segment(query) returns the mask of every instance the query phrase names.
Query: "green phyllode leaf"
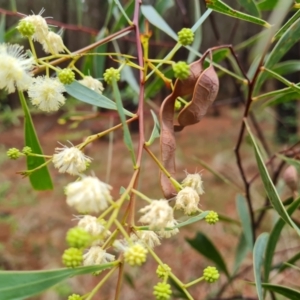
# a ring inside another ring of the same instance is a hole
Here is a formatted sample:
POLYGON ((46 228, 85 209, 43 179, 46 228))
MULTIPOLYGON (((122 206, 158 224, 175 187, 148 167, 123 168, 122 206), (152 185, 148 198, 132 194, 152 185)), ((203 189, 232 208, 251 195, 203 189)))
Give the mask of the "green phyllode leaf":
POLYGON ((34 295, 36 295, 44 291, 58 283, 70 277, 78 275, 87 274, 105 269, 110 268, 116 264, 114 263, 105 264, 96 266, 80 267, 72 269, 61 269, 42 271, 0 271, 0 299, 6 300, 25 299, 34 295))
POLYGON ((207 236, 200 232, 197 232, 197 234, 194 239, 186 239, 189 244, 196 250, 208 259, 214 262, 219 270, 220 271, 224 272, 227 277, 230 278, 230 276, 225 263, 222 257, 217 249, 214 245, 208 238, 207 236))
POLYGON ((254 147, 256 159, 260 175, 262 179, 266 193, 272 205, 282 219, 288 224, 295 229, 298 234, 299 235, 300 235, 300 231, 296 224, 292 221, 285 208, 281 201, 281 200, 273 183, 269 175, 266 167, 264 163, 257 145, 249 126, 245 120, 246 127, 250 136, 252 143, 254 147))
MULTIPOLYGON (((25 145, 31 148, 34 154, 44 155, 43 153, 37 136, 31 116, 23 93, 19 91, 19 96, 20 100, 24 113, 24 121, 25 141, 25 145)), ((33 172, 29 177, 30 182, 34 190, 52 190, 53 186, 51 178, 47 166, 43 166, 43 167, 33 172)), ((27 169, 30 170, 37 168, 46 163, 45 158, 41 157, 27 156, 27 169)))
MULTIPOLYGON (((271 52, 267 57, 267 58, 264 64, 264 67, 272 70, 274 65, 285 55, 288 51, 300 38, 299 34, 298 33, 300 29, 300 18, 290 25, 290 26, 284 33, 280 38, 271 52)), ((258 78, 255 85, 254 91, 254 95, 256 95, 260 89, 263 83, 269 75, 265 73, 261 73, 258 77, 258 78)))
MULTIPOLYGON (((107 109, 117 110, 117 106, 116 103, 111 100, 103 95, 100 94, 88 88, 76 81, 75 80, 72 84, 68 85, 65 86, 67 93, 73 97, 81 101, 92 105, 95 106, 107 109)), ((125 109, 123 109, 125 114, 131 117, 135 115, 125 109)))
POLYGON ((115 80, 113 80, 112 83, 113 91, 116 102, 117 107, 118 111, 121 121, 123 128, 124 138, 124 142, 128 149, 131 155, 132 161, 134 165, 136 164, 136 160, 134 150, 133 144, 130 132, 128 126, 128 124, 126 122, 126 118, 124 113, 124 109, 122 103, 121 97, 118 86, 115 80))
POLYGON ((219 0, 206 0, 207 7, 217 12, 236 18, 246 21, 261 25, 267 28, 270 28, 271 26, 269 23, 259 18, 240 12, 234 9, 223 2, 219 0))
MULTIPOLYGON (((264 282, 268 283, 269 279, 269 275, 271 270, 273 258, 275 251, 276 246, 283 228, 286 223, 285 223, 283 219, 279 219, 273 228, 270 234, 266 249, 264 265, 264 282)), ((299 198, 291 204, 287 211, 289 215, 292 215, 295 210, 299 207, 300 203, 300 198, 299 198)))
POLYGON ((280 285, 276 285, 272 284, 262 283, 262 286, 266 289, 270 291, 272 291, 286 297, 285 299, 294 300, 299 300, 300 298, 300 292, 296 290, 280 285))
POLYGON ((253 247, 253 234, 252 230, 251 221, 247 204, 246 199, 242 195, 238 194, 236 200, 236 205, 239 217, 240 218, 243 230, 243 234, 244 236, 249 250, 252 251, 253 247))
POLYGON ((265 252, 265 249, 268 241, 269 235, 268 233, 262 233, 257 239, 254 246, 253 253, 253 266, 256 288, 259 300, 263 300, 263 294, 261 280, 261 268, 263 264, 263 260, 265 252))
POLYGON ((141 11, 144 16, 150 23, 158 28, 167 34, 175 40, 177 40, 177 35, 172 29, 165 21, 155 9, 153 6, 149 5, 142 5, 141 7, 141 11))
POLYGON ((150 110, 154 121, 154 124, 153 129, 151 135, 149 139, 150 140, 145 143, 148 146, 152 144, 155 139, 160 137, 160 125, 157 117, 153 110, 150 110))
POLYGON ((249 13, 254 16, 260 18, 260 12, 255 1, 253 0, 237 0, 240 5, 249 13))

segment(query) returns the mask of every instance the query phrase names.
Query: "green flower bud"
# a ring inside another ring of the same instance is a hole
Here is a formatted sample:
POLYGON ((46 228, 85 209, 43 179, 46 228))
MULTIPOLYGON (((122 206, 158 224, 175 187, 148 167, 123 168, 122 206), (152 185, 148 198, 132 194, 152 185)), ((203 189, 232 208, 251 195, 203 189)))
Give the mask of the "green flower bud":
POLYGON ((169 272, 171 272, 171 268, 166 264, 163 264, 163 266, 159 265, 158 266, 156 272, 156 273, 159 278, 163 278, 168 275, 169 272))
POLYGON ((70 248, 65 250, 63 256, 62 254, 62 259, 63 263, 66 267, 73 268, 74 268, 81 265, 83 260, 83 255, 82 250, 75 248, 70 248))
POLYGON ((7 151, 7 155, 10 159, 15 160, 19 158, 22 154, 19 150, 20 149, 15 148, 11 148, 7 151))
POLYGON ((208 224, 214 224, 219 221, 218 214, 216 212, 212 211, 211 211, 206 215, 205 220, 208 224))
POLYGON ((192 44, 194 39, 194 34, 190 28, 184 28, 178 32, 178 39, 179 43, 180 43, 184 46, 186 46, 192 44))
POLYGON ((87 232, 84 229, 77 227, 73 228, 71 228, 67 233, 66 240, 68 244, 70 247, 79 248, 85 248, 89 246, 92 240, 92 236, 87 232))
POLYGON ((135 244, 127 249, 124 253, 124 258, 125 262, 126 262, 132 266, 139 266, 143 264, 146 261, 148 250, 143 247, 143 246, 139 244, 135 244))
POLYGON ((33 152, 32 151, 31 147, 26 146, 22 149, 22 153, 26 154, 24 155, 28 155, 33 152))
POLYGON ((203 272, 203 276, 204 280, 208 282, 208 283, 212 283, 218 280, 220 275, 219 274, 218 270, 214 267, 208 266, 210 267, 205 268, 203 272))
POLYGON ((174 107, 175 111, 179 111, 180 110, 182 105, 181 101, 177 99, 175 102, 175 103, 174 107))
POLYGON ((158 284, 154 286, 154 290, 153 293, 155 297, 155 299, 160 300, 166 300, 170 299, 171 293, 172 295, 171 286, 168 284, 163 282, 159 282, 158 284))
POLYGON ((118 69, 112 68, 108 68, 110 69, 106 69, 105 73, 103 74, 104 80, 105 81, 109 84, 111 84, 113 79, 115 79, 116 82, 120 80, 120 71, 118 69))
POLYGON ((61 83, 66 84, 71 84, 75 79, 75 74, 71 69, 67 68, 66 68, 59 71, 58 76, 59 79, 61 83))
POLYGON ((175 77, 180 79, 182 80, 188 78, 188 77, 190 73, 190 67, 186 62, 180 61, 177 63, 173 64, 172 69, 173 67, 174 75, 175 77))
POLYGON ((69 300, 82 300, 82 297, 80 295, 76 294, 73 294, 69 296, 68 299, 69 300))
POLYGON ((32 23, 23 19, 24 20, 20 20, 18 25, 17 28, 20 33, 25 37, 30 37, 35 33, 36 29, 35 25, 32 23))

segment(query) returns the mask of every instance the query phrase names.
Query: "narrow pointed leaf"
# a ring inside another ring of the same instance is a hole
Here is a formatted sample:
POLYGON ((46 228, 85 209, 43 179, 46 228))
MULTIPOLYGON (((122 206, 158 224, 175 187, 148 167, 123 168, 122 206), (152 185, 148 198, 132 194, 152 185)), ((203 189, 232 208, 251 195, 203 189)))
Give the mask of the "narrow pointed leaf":
MULTIPOLYGON (((299 34, 298 33, 300 29, 300 18, 294 22, 285 32, 280 38, 271 52, 268 56, 266 61, 264 65, 265 68, 272 69, 275 64, 285 55, 288 51, 300 38, 299 34)), ((261 87, 263 83, 268 76, 266 73, 261 73, 258 78, 255 85, 254 94, 257 94, 261 87)))
MULTIPOLYGON (((68 94, 77 99, 81 101, 92 105, 95 106, 107 109, 117 110, 117 108, 116 103, 111 100, 103 95, 100 94, 84 86, 75 80, 72 84, 68 85, 65 86, 66 90, 68 94)), ((128 116, 132 117, 133 115, 132 113, 124 109, 124 113, 128 116)))
POLYGON ((126 118, 125 116, 123 107, 121 97, 119 90, 119 89, 115 80, 113 80, 112 83, 113 91, 116 102, 117 107, 118 111, 122 124, 123 131, 124 137, 124 142, 128 149, 131 155, 132 161, 134 165, 136 164, 136 160, 134 150, 133 144, 130 132, 128 126, 128 124, 126 122, 126 118))
POLYGON ((151 145, 155 139, 160 137, 160 125, 157 117, 153 110, 150 110, 154 121, 154 124, 152 132, 148 142, 146 142, 146 145, 151 145))
POLYGON ((2 14, 0 20, 0 43, 4 43, 5 41, 5 31, 6 19, 6 15, 4 14, 2 14))
MULTIPOLYGON (((300 60, 287 60, 289 61, 284 61, 276 64, 273 68, 272 70, 277 73, 281 75, 292 74, 290 73, 299 72, 300 70, 300 60)), ((299 11, 300 13, 300 10, 299 11)))
POLYGON ((282 27, 277 31, 273 39, 275 40, 281 37, 290 27, 298 18, 299 20, 300 14, 300 10, 298 10, 282 27))
POLYGON ((42 271, 0 271, 0 295, 1 299, 6 300, 25 299, 34 295, 36 295, 44 291, 58 283, 64 280, 73 276, 92 273, 93 272, 103 270, 111 267, 115 264, 110 263, 96 266, 82 267, 71 269, 61 269, 42 271))
POLYGON ((277 285, 264 283, 262 285, 265 289, 276 293, 281 295, 285 297, 285 299, 294 300, 299 300, 300 298, 300 291, 298 291, 294 289, 280 285, 277 285))
MULTIPOLYGON (((209 212, 210 211, 205 211, 200 214, 192 217, 191 217, 187 220, 179 223, 171 228, 165 228, 165 230, 172 230, 176 228, 180 228, 191 224, 199 221, 200 220, 204 219, 209 212)), ((149 227, 147 226, 138 226, 140 227, 136 227, 140 230, 149 230, 149 227)))
POLYGON ((249 251, 249 250, 244 234, 241 234, 239 240, 236 250, 235 255, 235 260, 233 269, 233 273, 237 273, 236 272, 244 260, 247 255, 247 254, 249 251))
POLYGON ((290 165, 294 166, 299 172, 300 170, 300 161, 292 158, 290 158, 280 154, 277 154, 277 156, 281 159, 285 161, 290 165))
POLYGON ((284 271, 285 269, 290 268, 289 264, 293 264, 299 260, 300 260, 300 252, 298 252, 284 263, 281 265, 278 271, 278 273, 280 273, 284 271))
MULTIPOLYGON (((283 228, 286 223, 282 220, 284 219, 279 219, 273 228, 270 234, 270 235, 266 249, 264 265, 264 282, 268 283, 269 279, 269 275, 271 270, 273 258, 275 252, 276 246, 283 228)), ((300 203, 300 198, 299 198, 291 204, 287 211, 289 215, 292 215, 295 210, 299 207, 300 203)))
POLYGON ((247 204, 246 199, 242 195, 238 194, 236 200, 236 205, 239 217, 241 221, 242 226, 245 239, 249 250, 252 251, 253 247, 253 234, 252 230, 251 221, 247 204))
POLYGON ((212 240, 209 240, 207 236, 200 232, 197 232, 197 234, 194 239, 186 239, 189 244, 196 250, 208 259, 214 262, 216 265, 219 271, 224 272, 227 277, 229 278, 230 276, 227 269, 226 265, 222 257, 217 249, 211 241, 212 240))
MULTIPOLYGON (((19 96, 24 113, 24 121, 25 141, 25 145, 31 148, 33 153, 41 155, 43 154, 34 126, 24 95, 22 92, 19 92, 19 96)), ((33 172, 29 177, 30 182, 32 186, 35 190, 52 190, 53 186, 51 178, 47 166, 45 166, 33 172)), ((27 169, 30 170, 37 168, 46 162, 45 158, 41 157, 27 156, 27 169)))
POLYGON ((262 11, 263 10, 270 10, 274 9, 277 5, 279 1, 280 0, 262 0, 257 3, 258 9, 262 11))
POLYGON ((153 6, 149 5, 142 5, 141 7, 141 11, 145 18, 153 25, 161 30, 167 34, 175 40, 177 40, 177 35, 172 29, 165 21, 161 16, 155 9, 153 6))
POLYGON ((295 229, 298 234, 299 235, 300 235, 300 231, 296 224, 292 221, 284 207, 279 196, 275 187, 269 175, 266 167, 264 163, 257 145, 253 135, 246 121, 245 122, 246 126, 251 139, 252 143, 254 147, 256 159, 258 167, 264 186, 267 195, 272 205, 282 219, 288 224, 295 229))
POLYGON ((258 9, 256 2, 253 0, 238 0, 239 4, 250 14, 254 16, 259 18, 260 16, 260 11, 258 9))
POLYGON ((253 253, 253 266, 256 288, 259 300, 263 300, 263 296, 261 274, 261 268, 263 264, 263 260, 265 252, 265 249, 268 241, 268 237, 269 237, 268 233, 262 233, 257 239, 254 246, 253 253))
POLYGON ((262 19, 241 12, 234 9, 220 0, 206 0, 207 7, 214 10, 214 11, 236 18, 246 21, 261 25, 267 28, 270 28, 271 26, 269 23, 262 19))

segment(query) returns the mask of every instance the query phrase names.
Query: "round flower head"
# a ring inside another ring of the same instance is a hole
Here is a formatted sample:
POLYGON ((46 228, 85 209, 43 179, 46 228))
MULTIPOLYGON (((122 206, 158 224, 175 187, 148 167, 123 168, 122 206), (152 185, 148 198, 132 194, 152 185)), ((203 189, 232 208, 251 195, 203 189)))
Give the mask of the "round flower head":
POLYGON ((208 224, 214 224, 218 222, 219 220, 218 214, 214 211, 211 211, 206 215, 205 220, 208 224))
POLYGON ((72 268, 74 268, 81 265, 83 260, 83 255, 82 250, 75 248, 69 248, 65 250, 62 257, 63 264, 67 267, 72 268))
POLYGON ((24 90, 28 88, 32 80, 32 75, 30 72, 32 68, 34 63, 34 59, 32 57, 28 58, 27 55, 23 53, 23 47, 19 45, 0 44, 0 89, 5 89, 9 93, 15 93, 16 87, 20 90, 24 90))
POLYGON ((219 274, 218 270, 214 267, 208 266, 208 267, 204 269, 203 274, 203 276, 204 280, 208 282, 208 283, 212 283, 218 280, 220 275, 219 274))
POLYGON ((166 264, 163 264, 163 266, 159 265, 158 266, 156 270, 156 273, 159 278, 163 278, 167 276, 169 276, 167 275, 171 272, 171 268, 166 264))
POLYGON ((129 265, 134 266, 140 266, 146 261, 148 250, 144 248, 141 244, 140 244, 137 243, 132 246, 130 246, 125 250, 124 255, 124 259, 129 265))
POLYGON ((33 79, 33 81, 28 90, 28 95, 30 100, 32 104, 36 106, 41 110, 46 112, 57 111, 65 102, 65 98, 62 93, 66 91, 64 85, 56 78, 52 78, 41 76, 33 79))
POLYGON ((104 224, 103 220, 98 220, 95 216, 85 215, 80 219, 78 223, 78 227, 83 229, 87 232, 94 237, 99 237, 96 241, 97 244, 101 243, 112 233, 108 230, 105 230, 104 224))
POLYGON ((34 40, 39 42, 42 43, 44 42, 48 33, 48 26, 46 20, 41 16, 44 11, 44 9, 40 11, 41 12, 37 15, 31 15, 24 18, 23 20, 33 24, 35 28, 35 32, 32 37, 33 37, 34 40))
POLYGON ((46 35, 46 36, 43 42, 42 41, 43 50, 46 52, 44 53, 58 54, 65 51, 65 47, 61 36, 58 34, 51 31, 46 35))
POLYGON ((185 214, 191 214, 197 211, 198 210, 198 206, 200 199, 198 194, 195 189, 194 189, 190 187, 184 187, 177 195, 176 199, 176 203, 174 207, 176 209, 183 209, 185 214))
POLYGON ((167 200, 153 200, 150 205, 147 206, 141 209, 140 212, 145 213, 140 219, 139 221, 143 223, 149 224, 149 229, 153 230, 154 229, 158 230, 164 228, 168 222, 174 219, 173 216, 173 210, 169 205, 167 200))
POLYGON ((196 174, 188 174, 186 178, 182 181, 182 186, 185 187, 190 187, 195 189, 199 195, 205 194, 204 193, 203 186, 203 182, 200 174, 198 173, 194 173, 196 174))
POLYGON ((15 148, 11 148, 7 151, 7 155, 10 159, 15 160, 19 158, 22 154, 19 149, 15 148))
MULTIPOLYGON (((179 229, 177 228, 175 228, 171 230, 167 230, 163 229, 159 231, 157 231, 157 234, 162 238, 169 238, 179 233, 179 229)), ((178 224, 179 223, 175 220, 172 220, 168 222, 165 227, 170 228, 172 228, 178 224)))
POLYGON ((111 254, 108 253, 100 247, 98 246, 92 246, 87 253, 83 255, 83 265, 85 266, 98 265, 103 264, 114 261, 115 260, 115 256, 111 254))
POLYGON ((21 34, 25 37, 30 37, 34 34, 36 29, 34 25, 30 22, 29 22, 24 19, 23 19, 21 20, 20 20, 18 25, 17 28, 21 34))
POLYGON ((78 81, 81 84, 87 87, 100 94, 103 92, 104 88, 101 81, 98 80, 90 76, 85 76, 83 79, 78 81))
POLYGON ((184 61, 180 61, 177 63, 173 64, 172 68, 173 68, 175 78, 178 78, 182 80, 188 78, 188 77, 190 73, 190 69, 189 65, 185 62, 184 61))
POLYGON ((179 43, 185 46, 192 44, 194 40, 194 35, 193 31, 189 28, 184 28, 178 32, 178 39, 179 43))
POLYGON ((105 73, 103 75, 105 83, 106 81, 109 85, 110 83, 111 85, 113 78, 116 82, 120 80, 120 71, 118 69, 112 68, 108 68, 110 69, 106 69, 105 73))
POLYGON ((160 300, 166 300, 170 299, 172 292, 170 284, 163 282, 159 282, 154 287, 153 295, 155 296, 155 299, 160 300))
POLYGON ((68 173, 72 175, 77 175, 86 170, 87 166, 87 163, 91 163, 91 159, 82 152, 82 151, 75 147, 68 148, 67 146, 63 146, 63 148, 56 148, 56 154, 53 155, 53 163, 55 168, 59 169, 60 174, 61 173, 68 173))
POLYGON ((152 248, 161 244, 159 238, 155 232, 154 231, 150 231, 144 230, 146 231, 136 231, 134 235, 133 233, 131 236, 132 241, 136 242, 137 241, 152 248))
POLYGON ((89 176, 83 178, 79 181, 74 182, 67 185, 65 189, 65 193, 67 197, 67 204, 72 207, 73 207, 79 212, 86 212, 90 213, 93 212, 97 213, 106 209, 108 205, 112 200, 110 193, 111 186, 107 184, 102 182, 98 179, 94 177, 89 176))

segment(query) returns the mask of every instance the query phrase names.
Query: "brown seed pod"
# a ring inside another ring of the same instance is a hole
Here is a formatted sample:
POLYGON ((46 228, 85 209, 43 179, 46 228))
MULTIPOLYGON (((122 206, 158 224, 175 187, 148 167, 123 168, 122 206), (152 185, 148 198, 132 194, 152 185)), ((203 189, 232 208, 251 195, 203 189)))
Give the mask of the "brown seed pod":
MULTIPOLYGON (((203 71, 203 62, 206 56, 209 52, 207 52, 201 59, 195 62, 190 65, 190 74, 188 78, 184 80, 177 79, 175 83, 173 92, 164 100, 160 109, 160 114, 161 134, 160 139, 161 153, 161 157, 163 165, 173 178, 176 170, 175 163, 175 158, 176 142, 174 132, 182 130, 185 126, 194 124, 200 121, 206 113, 208 108, 215 99, 219 88, 219 81, 212 65, 203 71), (193 93, 193 97, 191 103, 185 107, 179 115, 178 121, 180 125, 173 125, 174 113, 174 105, 177 97, 189 95, 193 93)), ((177 192, 166 175, 161 172, 161 186, 166 199, 172 198, 177 192)))
POLYGON ((298 176, 296 168, 293 166, 291 165, 287 167, 283 173, 283 179, 288 187, 290 188, 293 193, 297 193, 298 187, 298 176))

